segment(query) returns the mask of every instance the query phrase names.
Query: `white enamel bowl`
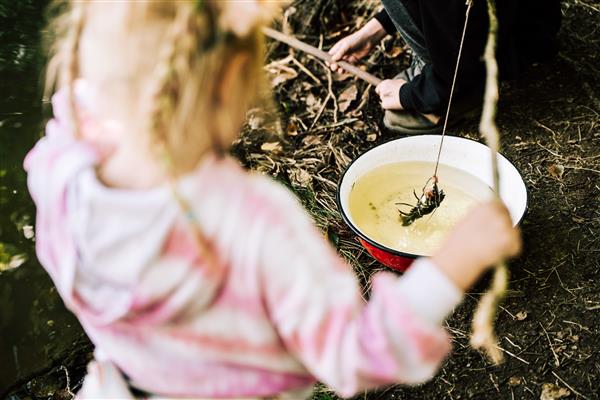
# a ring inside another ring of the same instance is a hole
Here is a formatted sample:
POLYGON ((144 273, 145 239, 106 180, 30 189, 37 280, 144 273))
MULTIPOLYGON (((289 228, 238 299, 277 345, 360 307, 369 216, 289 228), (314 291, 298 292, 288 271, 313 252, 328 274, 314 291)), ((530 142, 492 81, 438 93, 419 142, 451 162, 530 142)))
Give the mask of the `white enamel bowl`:
MULTIPOLYGON (((349 197, 354 183, 362 176, 368 172, 380 166, 392 163, 418 161, 435 162, 439 147, 441 136, 437 135, 423 135, 402 138, 390 141, 377 146, 367 151, 352 162, 347 168, 342 177, 338 188, 337 199, 339 209, 344 220, 358 237, 360 242, 374 258, 393 269, 404 271, 418 255, 398 251, 385 246, 368 237, 355 223, 349 211, 349 197)), ((462 170, 476 177, 491 187, 492 186, 491 151, 487 146, 472 140, 451 136, 445 136, 440 163, 462 170)), ((516 226, 523 217, 527 207, 527 192, 523 179, 515 167, 504 156, 497 154, 500 177, 500 194, 502 200, 509 210, 513 222, 516 226)))

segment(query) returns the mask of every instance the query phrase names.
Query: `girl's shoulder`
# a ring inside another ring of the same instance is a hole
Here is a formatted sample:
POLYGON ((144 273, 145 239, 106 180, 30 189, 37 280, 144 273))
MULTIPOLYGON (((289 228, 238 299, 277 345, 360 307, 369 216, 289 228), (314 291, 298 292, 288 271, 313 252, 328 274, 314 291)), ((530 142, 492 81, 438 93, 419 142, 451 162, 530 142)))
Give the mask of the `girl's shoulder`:
MULTIPOLYGON (((201 184, 212 187, 212 189, 219 188, 224 191, 229 191, 237 193, 244 196, 256 196, 277 202, 281 202, 296 201, 295 197, 292 192, 274 178, 246 168, 242 166, 238 160, 230 156, 218 157, 210 155, 206 157, 195 171, 191 175, 196 177, 201 184)), ((194 178, 189 175, 182 180, 193 180, 194 178)))
POLYGON ((308 219, 295 194, 282 183, 277 181, 273 177, 265 175, 246 169, 240 165, 239 161, 231 157, 222 157, 208 156, 191 175, 184 177, 181 182, 185 191, 189 193, 193 198, 200 199, 204 203, 208 202, 221 207, 234 203, 256 216, 260 214, 295 216, 308 219))

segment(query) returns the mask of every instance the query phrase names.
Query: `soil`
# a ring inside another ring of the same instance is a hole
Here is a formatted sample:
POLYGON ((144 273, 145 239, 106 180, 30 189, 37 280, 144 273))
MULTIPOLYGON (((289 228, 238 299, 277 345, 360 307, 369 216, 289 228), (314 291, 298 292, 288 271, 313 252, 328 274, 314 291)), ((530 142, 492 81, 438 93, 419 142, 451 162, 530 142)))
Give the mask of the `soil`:
MULTIPOLYGON (((497 121, 502 133, 502 153, 514 163, 525 179, 529 195, 528 211, 521 226, 525 243, 523 256, 511 262, 510 292, 499 313, 496 328, 506 361, 496 367, 468 346, 470 322, 479 294, 487 288, 489 277, 484 277, 446 323, 454 343, 454 351, 431 382, 415 387, 396 386, 356 396, 369 399, 600 399, 600 291, 596 282, 600 274, 600 90, 598 83, 600 59, 600 3, 589 0, 568 0, 563 2, 563 24, 560 35, 561 49, 557 58, 548 64, 534 65, 521 80, 503 83, 497 121)), ((281 81, 273 88, 280 119, 258 108, 251 111, 242 135, 231 150, 248 168, 268 174, 290 187, 298 196, 333 245, 351 263, 368 296, 370 275, 385 268, 367 255, 341 219, 335 203, 336 184, 347 163, 367 149, 398 136, 386 132, 381 125, 382 113, 372 87, 351 77, 333 75, 319 61, 271 41, 266 62, 272 78, 281 81)), ((311 1, 297 0, 286 13, 283 28, 305 41, 326 48, 367 21, 375 10, 372 2, 311 1)), ((67 398, 65 368, 70 374, 70 389, 77 389, 90 348, 88 344, 75 350, 63 349, 51 355, 53 362, 39 361, 46 371, 31 371, 0 391, 9 398, 67 398), (49 390, 33 391, 39 381, 49 390)), ((386 40, 365 63, 370 73, 389 78, 408 65, 411 56, 398 37, 386 40)), ((450 134, 479 140, 476 120, 451 130, 450 134)), ((320 399, 337 398, 328 388, 319 385, 314 397, 320 399)))

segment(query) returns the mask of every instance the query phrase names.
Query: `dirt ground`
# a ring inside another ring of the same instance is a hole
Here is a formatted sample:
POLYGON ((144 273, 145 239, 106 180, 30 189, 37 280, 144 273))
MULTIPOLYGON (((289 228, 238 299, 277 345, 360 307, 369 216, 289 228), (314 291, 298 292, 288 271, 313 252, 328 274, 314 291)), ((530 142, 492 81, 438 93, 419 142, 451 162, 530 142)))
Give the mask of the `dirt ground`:
MULTIPOLYGON (((529 192, 529 208, 522 225, 526 249, 521 257, 511 263, 510 292, 498 316, 497 331, 507 360, 501 366, 493 366, 468 346, 470 320, 479 295, 489 283, 485 277, 468 295, 446 324, 453 337, 454 351, 433 380, 419 387, 393 387, 356 396, 367 399, 600 399, 600 290, 596 279, 600 276, 600 90, 598 83, 600 59, 600 4, 591 0, 569 0, 564 2, 560 54, 553 63, 535 66, 520 80, 503 84, 497 120, 502 134, 502 153, 515 164, 524 177, 529 192)), ((321 62, 277 44, 270 43, 267 69, 275 81, 275 104, 281 112, 281 121, 277 122, 257 108, 251 112, 243 134, 231 151, 248 167, 273 176, 295 192, 334 246, 353 266, 368 293, 370 274, 384 268, 365 253, 339 215, 335 202, 335 192, 340 174, 351 160, 369 148, 396 137, 384 131, 381 125, 382 113, 372 88, 350 77, 332 75, 321 62), (283 134, 276 135, 273 128, 278 125, 283 134)), ((308 42, 328 48, 339 38, 363 24, 375 10, 371 2, 347 2, 328 0, 298 0, 287 10, 283 28, 308 42)), ((399 38, 386 41, 367 61, 368 70, 381 77, 389 77, 408 64, 410 55, 399 38)), ((64 372, 55 369, 34 379, 54 381, 50 386, 62 388, 38 397, 30 390, 32 380, 15 392, 15 398, 69 398, 65 388, 64 372)), ((478 139, 477 120, 450 131, 454 135, 478 139)), ((81 379, 82 356, 69 363, 72 388, 81 379)), ((319 386, 314 398, 327 399, 336 397, 325 386, 319 386)))
MULTIPOLYGON (((597 24, 600 8, 598 4, 572 0, 564 3, 560 54, 553 63, 533 66, 521 80, 503 84, 498 120, 502 136, 502 151, 524 175, 529 194, 529 208, 522 226, 525 243, 523 256, 511 263, 510 293, 499 314, 497 329, 507 362, 495 368, 468 346, 469 323, 478 297, 488 282, 485 278, 467 297, 464 303, 446 323, 454 339, 454 351, 438 375, 429 383, 415 388, 397 387, 357 397, 361 398, 436 399, 486 399, 571 398, 598 399, 600 394, 600 291, 596 282, 600 272, 600 128, 600 91, 597 83, 600 46, 600 31, 597 24)), ((271 44, 268 68, 276 79, 285 80, 276 86, 276 103, 282 105, 284 138, 274 137, 260 127, 260 117, 251 118, 241 141, 233 150, 248 166, 275 176, 295 191, 335 246, 351 262, 368 291, 368 277, 382 267, 363 252, 350 231, 342 222, 335 205, 336 183, 348 162, 368 148, 395 137, 381 128, 382 113, 374 93, 365 83, 349 77, 331 76, 320 62, 276 44, 271 44)), ((304 40, 327 48, 365 22, 373 10, 367 2, 297 1, 286 14, 287 29, 304 40)), ((392 76, 411 59, 399 38, 385 42, 367 61, 369 71, 381 77, 392 76)), ((454 135, 478 139, 477 120, 449 132, 454 135)), ((318 398, 335 397, 323 386, 317 394, 318 398)))

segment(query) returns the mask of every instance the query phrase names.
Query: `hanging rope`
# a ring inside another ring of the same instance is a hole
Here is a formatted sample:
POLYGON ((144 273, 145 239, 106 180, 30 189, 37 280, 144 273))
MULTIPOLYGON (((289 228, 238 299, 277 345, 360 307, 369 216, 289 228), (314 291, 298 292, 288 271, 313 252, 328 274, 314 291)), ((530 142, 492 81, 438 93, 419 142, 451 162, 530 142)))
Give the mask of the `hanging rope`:
MULTIPOLYGON (((415 194, 418 202, 407 213, 399 209, 400 219, 404 227, 412 224, 417 219, 434 212, 438 208, 445 197, 444 191, 438 188, 438 179, 437 174, 449 117, 456 82, 468 23, 470 12, 473 2, 472 0, 466 0, 466 6, 465 19, 456 62, 448 103, 446 112, 433 175, 426 181, 420 197, 415 194)), ((410 204, 404 203, 397 203, 397 205, 411 206, 410 204)))
MULTIPOLYGON (((497 198, 499 199, 499 176, 497 158, 497 153, 499 149, 499 134, 495 119, 499 94, 498 87, 498 67, 495 54, 497 35, 497 22, 495 5, 493 0, 487 0, 489 21, 489 31, 484 54, 486 69, 486 80, 483 109, 479 129, 491 151, 491 162, 493 178, 493 189, 497 198)), ((493 326, 497 311, 497 305, 505 296, 508 284, 508 270, 505 262, 501 262, 496 265, 491 287, 481 298, 474 315, 472 323, 472 334, 469 343, 475 348, 483 351, 495 365, 503 361, 503 354, 497 344, 497 339, 494 333, 493 326)))
POLYGON ((461 38, 453 79, 446 113, 445 115, 443 128, 434 171, 433 178, 435 185, 437 182, 437 173, 445 135, 451 107, 455 86, 456 81, 465 38, 471 7, 472 9, 473 0, 467 0, 466 3, 467 7, 465 15, 465 21, 461 38))

